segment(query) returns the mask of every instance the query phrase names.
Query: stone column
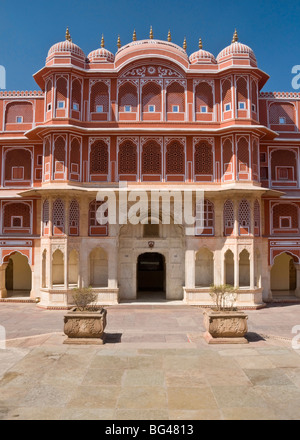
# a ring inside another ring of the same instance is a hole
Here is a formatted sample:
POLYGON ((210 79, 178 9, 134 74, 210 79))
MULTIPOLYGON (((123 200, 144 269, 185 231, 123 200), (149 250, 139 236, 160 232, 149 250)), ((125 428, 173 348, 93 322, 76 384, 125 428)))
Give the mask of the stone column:
POLYGON ((235 288, 239 288, 239 251, 237 243, 236 246, 234 254, 234 286, 235 288))
POLYGON ((252 244, 252 250, 250 253, 250 257, 249 255, 250 261, 250 289, 253 290, 255 289, 255 262, 253 246, 252 244))
POLYGON ((219 250, 215 250, 214 255, 214 284, 217 285, 225 284, 224 278, 225 280, 224 267, 224 262, 222 258, 222 252, 219 250))
POLYGON ((65 197, 64 201, 65 207, 65 214, 64 231, 66 238, 65 249, 64 268, 64 289, 67 290, 68 288, 68 243, 67 239, 69 232, 69 206, 70 200, 69 202, 69 197, 65 197))
POLYGON ((5 278, 6 272, 7 264, 2 264, 0 267, 0 298, 5 298, 7 297, 6 282, 6 276, 5 278))
POLYGON ((224 201, 219 199, 217 199, 214 204, 215 208, 215 237, 222 237, 223 235, 224 228, 223 225, 223 211, 224 201))
POLYGON ((188 288, 195 288, 195 251, 193 250, 186 250, 185 253, 185 287, 188 288))
POLYGON ((108 257, 108 288, 115 289, 118 287, 118 250, 116 245, 109 250, 108 257))

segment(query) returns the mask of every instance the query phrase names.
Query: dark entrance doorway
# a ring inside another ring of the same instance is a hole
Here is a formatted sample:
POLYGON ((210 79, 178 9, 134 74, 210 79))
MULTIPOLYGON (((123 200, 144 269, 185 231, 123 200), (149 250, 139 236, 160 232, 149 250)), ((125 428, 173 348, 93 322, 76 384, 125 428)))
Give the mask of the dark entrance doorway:
POLYGON ((138 296, 140 296, 146 292, 158 292, 164 295, 165 289, 165 259, 162 254, 149 252, 142 254, 138 257, 137 270, 137 286, 138 296), (141 292, 141 295, 138 294, 141 292))

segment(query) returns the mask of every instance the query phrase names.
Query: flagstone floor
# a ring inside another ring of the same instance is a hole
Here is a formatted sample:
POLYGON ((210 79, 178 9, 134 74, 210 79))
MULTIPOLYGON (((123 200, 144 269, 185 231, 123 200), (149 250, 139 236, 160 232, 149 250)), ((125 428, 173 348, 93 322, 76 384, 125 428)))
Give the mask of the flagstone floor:
POLYGON ((102 346, 82 346, 64 345, 63 322, 64 312, 39 309, 33 304, 0 303, 0 324, 6 331, 7 344, 0 340, 0 420, 88 419, 109 420, 140 420, 257 419, 300 419, 300 349, 292 349, 293 326, 300 325, 300 305, 276 306, 257 311, 249 311, 249 345, 208 346, 203 339, 203 317, 201 308, 178 305, 123 305, 108 307, 107 342, 102 346))

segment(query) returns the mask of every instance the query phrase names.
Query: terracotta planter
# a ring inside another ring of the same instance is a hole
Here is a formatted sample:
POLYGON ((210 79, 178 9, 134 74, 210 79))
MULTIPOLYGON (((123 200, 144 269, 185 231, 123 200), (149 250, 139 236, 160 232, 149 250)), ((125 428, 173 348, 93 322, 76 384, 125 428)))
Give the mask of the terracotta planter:
POLYGON ((238 311, 222 311, 220 312, 212 310, 204 310, 204 323, 206 330, 204 337, 209 344, 234 344, 249 343, 245 336, 248 330, 247 322, 248 316, 244 312, 238 311))
POLYGON ((100 345, 104 343, 104 332, 106 325, 106 320, 107 310, 103 309, 94 312, 88 311, 79 311, 75 308, 74 308, 64 316, 64 333, 69 337, 63 342, 66 344, 91 344, 100 345))

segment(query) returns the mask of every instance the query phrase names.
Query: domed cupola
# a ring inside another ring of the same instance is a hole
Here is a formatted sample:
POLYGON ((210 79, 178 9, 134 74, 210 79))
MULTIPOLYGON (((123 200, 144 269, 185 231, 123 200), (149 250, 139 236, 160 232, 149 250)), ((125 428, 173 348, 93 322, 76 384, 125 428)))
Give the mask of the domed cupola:
POLYGON ((114 56, 111 52, 106 49, 105 48, 103 34, 102 36, 101 42, 101 46, 100 48, 93 51, 88 55, 88 59, 90 64, 101 63, 113 63, 114 61, 114 56))
POLYGON ((190 55, 189 60, 191 64, 216 64, 217 62, 214 56, 214 55, 207 51, 203 50, 203 47, 201 37, 199 40, 199 50, 195 52, 190 55))
POLYGON ((65 41, 54 44, 49 50, 46 60, 46 64, 54 64, 58 58, 61 65, 63 59, 65 64, 81 64, 85 62, 85 55, 80 47, 73 43, 69 32, 69 28, 67 28, 65 37, 65 41))
POLYGON ((248 46, 239 42, 238 37, 237 31, 235 30, 233 37, 232 43, 221 51, 217 57, 217 63, 221 63, 225 62, 229 60, 233 60, 233 64, 240 65, 250 65, 257 68, 257 61, 254 53, 252 49, 248 46), (239 62, 234 62, 237 61, 239 62))

